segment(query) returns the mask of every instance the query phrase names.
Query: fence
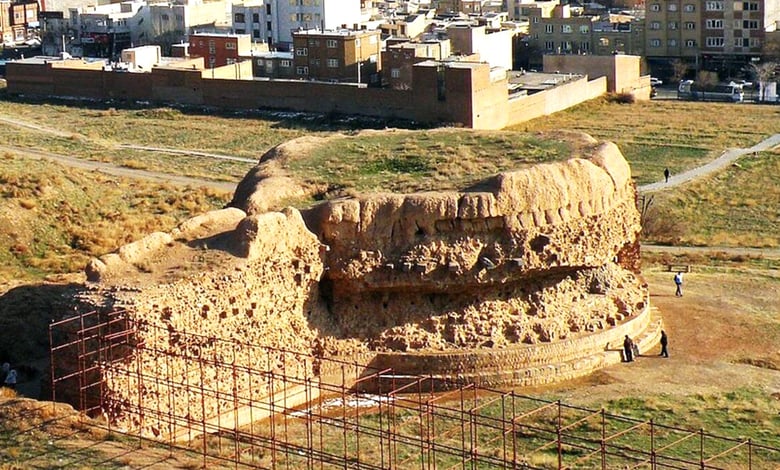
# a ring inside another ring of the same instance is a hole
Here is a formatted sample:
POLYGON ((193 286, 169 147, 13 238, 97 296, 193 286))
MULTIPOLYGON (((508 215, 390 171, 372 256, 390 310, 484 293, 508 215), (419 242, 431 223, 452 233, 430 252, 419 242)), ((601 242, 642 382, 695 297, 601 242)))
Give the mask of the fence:
POLYGON ((84 314, 50 325, 53 399, 67 399, 90 415, 105 415, 109 432, 119 432, 116 423, 131 424, 120 432, 139 436, 139 445, 149 438, 166 443, 172 453, 177 448, 198 452, 205 466, 215 462, 238 468, 305 469, 540 469, 588 468, 675 469, 780 468, 780 449, 753 442, 717 436, 701 430, 691 430, 535 398, 508 391, 493 390, 442 378, 402 375, 390 369, 378 370, 359 362, 316 357, 312 355, 221 338, 207 337, 129 321, 122 312, 84 314), (138 393, 116 394, 109 383, 135 384, 138 393))

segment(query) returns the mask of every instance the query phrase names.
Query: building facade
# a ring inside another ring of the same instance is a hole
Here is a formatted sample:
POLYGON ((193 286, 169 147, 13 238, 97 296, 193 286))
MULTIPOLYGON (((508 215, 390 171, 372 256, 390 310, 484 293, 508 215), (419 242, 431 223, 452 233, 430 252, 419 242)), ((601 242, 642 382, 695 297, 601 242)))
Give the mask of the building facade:
POLYGON ((328 31, 312 30, 293 32, 293 42, 295 75, 298 79, 365 83, 378 86, 380 82, 381 60, 381 43, 379 31, 341 29, 328 31))
POLYGON ((204 65, 208 68, 215 68, 233 64, 240 61, 242 56, 247 56, 251 54, 251 39, 249 34, 227 34, 205 33, 190 34, 189 43, 189 55, 192 57, 204 57, 204 65))
POLYGON ((33 0, 16 0, 12 1, 0 1, 0 35, 4 44, 20 43, 28 39, 33 28, 38 27, 38 21, 39 7, 37 1, 33 0))
POLYGON ((682 61, 691 69, 716 71, 725 76, 737 74, 748 64, 760 58, 766 42, 766 34, 777 30, 780 19, 780 0, 708 0, 704 1, 684 0, 649 0, 646 5, 646 55, 651 65, 669 72, 671 61, 682 61))

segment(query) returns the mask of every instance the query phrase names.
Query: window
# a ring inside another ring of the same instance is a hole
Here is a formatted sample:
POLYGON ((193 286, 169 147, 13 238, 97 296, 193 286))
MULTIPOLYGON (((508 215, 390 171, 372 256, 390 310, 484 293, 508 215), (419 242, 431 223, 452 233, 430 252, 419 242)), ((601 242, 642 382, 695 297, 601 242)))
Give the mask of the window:
POLYGON ((165 21, 169 21, 169 15, 167 14, 162 14, 161 17, 162 20, 165 21))
POLYGON ((759 22, 756 20, 743 20, 742 24, 742 28, 745 29, 758 29, 759 25, 758 27, 759 22))
POLYGON ((264 60, 262 59, 257 59, 256 63, 257 63, 258 66, 263 67, 264 65, 264 60))
POLYGON ((571 25, 563 24, 565 25, 561 25, 561 33, 572 33, 572 27, 571 25))
POLYGON ((709 29, 723 29, 723 20, 721 19, 709 19, 707 20, 706 21, 706 28, 709 29))
POLYGON ((243 29, 237 28, 236 30, 235 28, 235 33, 238 34, 245 34, 245 30, 243 29))
POLYGON ((327 59, 327 64, 328 68, 338 68, 339 66, 339 60, 335 58, 331 58, 327 59))
POLYGON ((696 46, 696 41, 692 39, 689 39, 685 41, 685 46, 691 48, 695 48, 696 46))
POLYGON ((318 39, 309 39, 308 41, 308 45, 311 46, 317 47, 321 44, 320 43, 318 39))
POLYGON ((537 24, 539 21, 539 17, 534 15, 532 23, 537 24))
POLYGON ((590 42, 584 41, 580 43, 580 50, 584 52, 589 52, 590 50, 590 42))
POLYGON ((266 5, 266 13, 267 15, 271 15, 271 5, 270 3, 266 5))
POLYGON ((677 47, 678 44, 676 39, 669 39, 667 43, 668 47, 677 47))
POLYGON ((268 21, 266 24, 266 29, 268 32, 272 31, 272 25, 271 21, 268 21))
POLYGON ((550 51, 554 50, 554 41, 545 41, 544 46, 545 44, 545 50, 550 51))
POLYGON ((216 48, 214 40, 209 40, 208 45, 208 49, 210 54, 215 54, 216 52, 216 48))
POLYGON ((226 42, 225 44, 225 48, 229 50, 234 50, 237 48, 237 44, 234 42, 226 42))
POLYGON ((330 48, 336 48, 337 46, 337 41, 334 39, 328 39, 326 43, 327 47, 330 48))
POLYGON ((183 22, 183 15, 179 14, 177 14, 176 17, 177 22, 183 22))
POLYGON ((259 39, 261 36, 261 31, 259 30, 253 30, 253 38, 255 39, 259 39))
POLYGON ((660 11, 660 4, 655 3, 651 5, 650 8, 651 11, 656 12, 660 11))
POLYGON ((677 4, 675 3, 669 3, 667 6, 668 11, 673 12, 677 11, 677 4))
POLYGON ((299 48, 295 50, 295 54, 298 56, 307 56, 308 54, 308 49, 304 47, 305 48, 299 48))
POLYGON ((677 30, 678 28, 678 23, 674 21, 672 21, 668 23, 668 29, 671 30, 677 30))
POLYGON ((562 50, 566 52, 571 52, 572 50, 572 42, 570 41, 563 41, 561 44, 562 50))
POLYGON ((599 45, 603 47, 607 47, 610 45, 610 41, 609 38, 604 37, 600 37, 602 38, 599 38, 599 45))
POLYGON ((686 12, 694 12, 695 10, 695 5, 693 4, 685 4, 683 10, 686 12))
POLYGON ((545 32, 549 34, 553 33, 554 31, 554 25, 550 24, 546 24, 548 25, 545 25, 545 32))
POLYGON ((724 2, 722 1, 709 1, 705 2, 705 10, 708 11, 723 11, 724 7, 724 2))
POLYGON ((244 23, 245 21, 245 15, 242 13, 236 13, 234 16, 234 23, 244 23))
POLYGON ((580 33, 583 34, 588 34, 590 31, 590 29, 588 25, 581 25, 579 28, 580 33))
POLYGON ((391 71, 391 78, 400 78, 400 69, 398 68, 392 68, 391 71))
POLYGON ((319 58, 315 58, 310 61, 310 65, 314 67, 318 67, 322 64, 321 63, 319 58))
POLYGON ((291 65, 291 61, 289 60, 281 60, 280 62, 280 66, 282 67, 289 68, 291 65))
POLYGON ((759 4, 755 2, 743 2, 742 5, 743 10, 750 11, 758 11, 759 9, 759 4))
POLYGON ((252 21, 255 23, 259 23, 260 21, 260 17, 259 13, 253 13, 252 16, 252 21))
POLYGON ((660 39, 651 39, 650 42, 650 46, 653 47, 660 47, 661 43, 660 39))
POLYGON ((707 37, 706 40, 706 46, 709 47, 723 47, 725 43, 724 38, 722 37, 707 37))
POLYGON ((685 29, 688 30, 694 30, 695 28, 695 22, 685 22, 684 25, 685 29))
POLYGON ((226 62, 227 65, 231 65, 235 63, 235 59, 233 58, 228 58, 227 57, 226 62))
POLYGON ((297 75, 308 75, 309 71, 308 72, 308 67, 304 66, 298 66, 297 68, 296 66, 296 71, 297 75))
POLYGON ((650 23, 650 25, 649 29, 654 30, 660 30, 661 26, 661 23, 658 21, 654 21, 650 23))
POLYGON ((737 48, 745 47, 749 47, 749 43, 748 38, 735 38, 734 41, 734 46, 737 48))

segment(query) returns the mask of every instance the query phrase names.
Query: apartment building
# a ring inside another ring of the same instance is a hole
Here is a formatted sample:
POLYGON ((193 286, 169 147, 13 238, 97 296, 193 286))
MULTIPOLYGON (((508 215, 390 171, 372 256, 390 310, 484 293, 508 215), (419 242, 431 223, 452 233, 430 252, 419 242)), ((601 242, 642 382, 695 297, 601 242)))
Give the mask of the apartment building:
POLYGON ((130 1, 93 6, 85 8, 70 8, 67 23, 67 31, 62 33, 73 39, 69 43, 68 51, 78 55, 97 57, 117 57, 123 49, 136 45, 156 44, 161 46, 164 55, 170 55, 172 45, 185 41, 189 35, 199 29, 208 28, 213 29, 215 25, 227 23, 226 4, 223 0, 215 1, 188 0, 174 3, 157 3, 149 4, 144 1, 130 1))
POLYGON ((295 78, 339 82, 355 82, 379 85, 381 67, 381 43, 379 31, 339 29, 340 30, 310 30, 293 32, 295 78))
POLYGON ((684 0, 649 0, 646 5, 646 54, 650 63, 661 67, 676 59, 684 60, 692 67, 718 71, 728 74, 736 72, 745 64, 760 57, 767 32, 775 31, 780 20, 780 0, 708 0, 704 1, 684 0))
POLYGON ((246 34, 197 33, 189 36, 189 55, 192 57, 203 57, 205 67, 210 68, 214 68, 232 64, 240 61, 242 56, 250 56, 252 44, 250 35, 246 34))
POLYGON ((592 53, 592 39, 594 24, 599 18, 594 16, 571 16, 570 5, 557 5, 551 10, 529 7, 527 11, 530 19, 529 32, 529 42, 533 44, 544 54, 583 54, 592 53), (551 13, 549 17, 541 16, 547 11, 551 13))
POLYGON ((274 21, 272 16, 273 6, 272 2, 268 0, 254 0, 240 3, 232 3, 231 8, 232 25, 233 31, 237 34, 249 34, 254 42, 265 42, 271 46, 275 43, 273 34, 275 29, 273 26, 274 21))
POLYGON ((28 37, 31 29, 38 26, 38 21, 39 7, 37 1, 33 0, 16 0, 12 1, 0 1, 0 34, 3 43, 24 42, 28 37))

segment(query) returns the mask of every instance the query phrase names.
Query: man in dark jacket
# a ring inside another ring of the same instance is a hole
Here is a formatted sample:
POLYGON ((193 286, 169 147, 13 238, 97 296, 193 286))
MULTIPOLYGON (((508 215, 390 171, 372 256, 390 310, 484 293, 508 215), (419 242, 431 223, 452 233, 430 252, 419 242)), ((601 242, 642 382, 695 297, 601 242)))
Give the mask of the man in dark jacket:
POLYGON ((626 362, 633 362, 633 343, 629 336, 625 334, 625 338, 623 344, 624 353, 624 357, 626 362))
POLYGON ((668 358, 669 356, 667 347, 668 345, 668 338, 666 333, 662 329, 661 334, 660 342, 661 346, 661 351, 660 356, 662 356, 668 358))

